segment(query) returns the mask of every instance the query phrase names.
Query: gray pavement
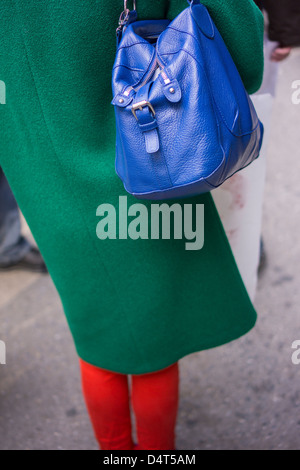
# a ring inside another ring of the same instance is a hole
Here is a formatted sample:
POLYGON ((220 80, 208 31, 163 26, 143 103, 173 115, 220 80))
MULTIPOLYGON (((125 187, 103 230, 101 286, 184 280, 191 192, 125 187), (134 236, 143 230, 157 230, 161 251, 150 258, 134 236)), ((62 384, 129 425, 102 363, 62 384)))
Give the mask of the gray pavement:
MULTIPOLYGON (((300 188, 299 184, 300 166, 300 105, 291 104, 292 82, 300 79, 300 51, 296 50, 292 57, 281 65, 277 98, 275 103, 273 125, 268 157, 268 170, 265 198, 263 232, 269 263, 260 280, 255 304, 258 314, 258 324, 249 334, 235 342, 212 350, 192 354, 180 360, 181 392, 177 431, 177 449, 216 449, 237 450, 242 449, 291 450, 300 448, 300 365, 294 365, 291 360, 293 340, 300 340, 300 247, 299 238, 300 216, 300 188)), ((0 367, 0 450, 18 450, 97 449, 81 393, 79 371, 76 353, 57 294, 49 276, 21 273, 0 274, 0 339, 5 341, 7 346, 7 364, 0 367)))

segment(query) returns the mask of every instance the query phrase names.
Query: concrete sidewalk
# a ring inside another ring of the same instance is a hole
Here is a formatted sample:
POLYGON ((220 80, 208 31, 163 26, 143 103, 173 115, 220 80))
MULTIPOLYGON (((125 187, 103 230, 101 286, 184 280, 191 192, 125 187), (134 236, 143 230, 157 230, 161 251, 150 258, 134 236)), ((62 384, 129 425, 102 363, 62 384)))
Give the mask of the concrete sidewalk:
MULTIPOLYGON (((263 232, 269 264, 260 281, 255 305, 258 312, 258 322, 254 330, 236 342, 211 350, 190 355, 180 360, 181 388, 180 409, 177 427, 177 449, 237 449, 291 450, 300 448, 300 366, 293 365, 291 344, 295 340, 300 340, 300 245, 299 241, 300 219, 300 144, 299 139, 300 105, 292 104, 292 82, 300 79, 300 51, 296 50, 292 57, 281 65, 278 93, 274 109, 273 129, 269 149, 263 232)), ((97 449, 81 393, 77 356, 56 291, 49 276, 21 273, 0 274, 0 339, 7 343, 7 365, 0 365, 0 450, 18 450, 97 449)))

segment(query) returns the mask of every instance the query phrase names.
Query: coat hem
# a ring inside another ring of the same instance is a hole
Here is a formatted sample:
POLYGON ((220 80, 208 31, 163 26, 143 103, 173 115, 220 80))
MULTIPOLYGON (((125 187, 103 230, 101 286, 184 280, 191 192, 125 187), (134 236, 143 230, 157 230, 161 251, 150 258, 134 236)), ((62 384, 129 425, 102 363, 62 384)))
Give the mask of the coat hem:
POLYGON ((246 327, 242 332, 240 328, 235 334, 230 330, 231 334, 227 336, 223 334, 219 338, 214 336, 213 340, 201 343, 193 346, 189 346, 187 349, 183 349, 171 358, 165 361, 152 362, 150 368, 147 364, 146 366, 140 365, 137 367, 132 367, 126 368, 115 366, 104 361, 101 364, 97 361, 91 360, 84 354, 77 350, 79 357, 85 362, 89 364, 111 372, 124 374, 127 375, 139 375, 156 372, 164 369, 174 364, 181 359, 188 355, 222 346, 230 343, 242 337, 252 330, 256 324, 257 318, 256 316, 254 323, 253 321, 250 326, 246 327))

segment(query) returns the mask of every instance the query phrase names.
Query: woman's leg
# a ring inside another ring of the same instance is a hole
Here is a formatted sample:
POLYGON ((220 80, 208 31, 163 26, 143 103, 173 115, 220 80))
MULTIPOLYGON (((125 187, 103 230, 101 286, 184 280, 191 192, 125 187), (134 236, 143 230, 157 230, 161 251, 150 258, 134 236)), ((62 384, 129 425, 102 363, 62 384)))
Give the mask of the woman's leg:
MULTIPOLYGON (((170 450, 175 449, 175 430, 179 399, 179 366, 177 362, 167 368, 157 372, 139 375, 132 375, 132 385, 131 398, 136 420, 136 427, 138 442, 135 450, 170 450)), ((129 450, 133 448, 134 444, 132 440, 128 380, 127 375, 111 372, 94 366, 80 360, 83 392, 87 407, 97 440, 102 450, 129 450)))
POLYGON ((83 393, 96 438, 100 446, 101 450, 132 450, 134 444, 132 439, 131 428, 130 403, 128 380, 128 375, 111 372, 94 366, 80 360, 83 393))
POLYGON ((132 383, 131 398, 136 420, 136 428, 138 444, 135 448, 137 450, 171 450, 175 449, 175 430, 179 400, 179 364, 177 362, 167 368, 157 372, 140 375, 132 375, 132 383))
POLYGON ((25 238, 21 234, 21 226, 20 217, 17 204, 15 199, 4 174, 0 166, 0 267, 6 267, 17 263, 30 251, 31 247, 25 238))

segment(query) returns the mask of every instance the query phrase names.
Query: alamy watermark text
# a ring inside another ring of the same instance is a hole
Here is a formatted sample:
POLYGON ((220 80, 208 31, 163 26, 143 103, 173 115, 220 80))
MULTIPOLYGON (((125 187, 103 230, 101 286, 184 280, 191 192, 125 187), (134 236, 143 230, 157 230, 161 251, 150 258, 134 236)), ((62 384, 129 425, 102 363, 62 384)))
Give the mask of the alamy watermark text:
POLYGON ((97 225, 96 230, 97 237, 101 240, 110 239, 157 239, 186 239, 185 250, 199 250, 203 248, 204 244, 204 204, 183 204, 175 203, 171 205, 165 203, 155 204, 151 204, 149 208, 145 205, 141 203, 135 203, 128 207, 127 196, 119 196, 119 206, 117 209, 111 204, 105 203, 98 206, 96 215, 101 218, 97 225))
POLYGON ((6 104, 6 87, 5 82, 0 80, 0 105, 6 104))
POLYGON ((1 365, 5 365, 6 363, 6 347, 5 342, 0 340, 0 363, 1 365))

